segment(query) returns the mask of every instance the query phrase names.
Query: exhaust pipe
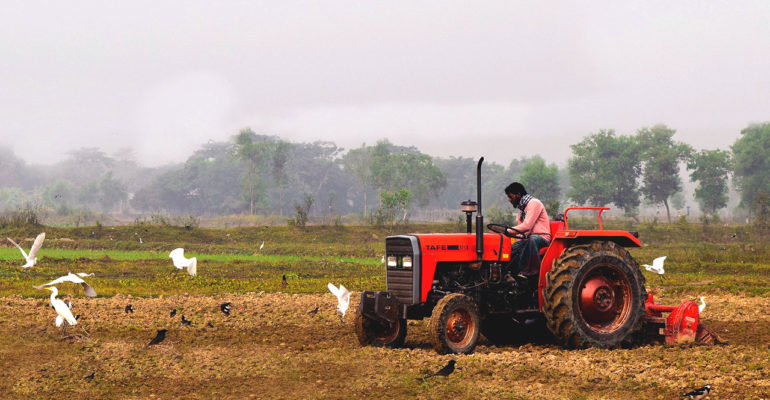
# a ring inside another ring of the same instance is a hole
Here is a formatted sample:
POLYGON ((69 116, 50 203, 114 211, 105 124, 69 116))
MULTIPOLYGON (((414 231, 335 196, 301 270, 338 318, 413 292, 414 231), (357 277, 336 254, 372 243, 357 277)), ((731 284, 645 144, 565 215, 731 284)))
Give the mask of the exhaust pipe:
POLYGON ((481 157, 478 162, 477 167, 477 194, 478 212, 476 218, 476 250, 478 258, 478 262, 482 260, 483 248, 483 228, 484 224, 483 222, 481 186, 481 167, 485 157, 481 157))

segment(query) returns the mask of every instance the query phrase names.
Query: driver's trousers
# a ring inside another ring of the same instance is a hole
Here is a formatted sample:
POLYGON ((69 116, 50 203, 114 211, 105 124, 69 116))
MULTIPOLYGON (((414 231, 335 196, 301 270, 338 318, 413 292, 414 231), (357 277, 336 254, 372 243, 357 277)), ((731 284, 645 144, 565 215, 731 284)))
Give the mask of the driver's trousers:
POLYGON ((518 240, 511 245, 511 258, 512 266, 511 275, 523 274, 527 276, 538 275, 540 266, 539 250, 549 245, 549 241, 539 235, 533 234, 527 239, 518 240))

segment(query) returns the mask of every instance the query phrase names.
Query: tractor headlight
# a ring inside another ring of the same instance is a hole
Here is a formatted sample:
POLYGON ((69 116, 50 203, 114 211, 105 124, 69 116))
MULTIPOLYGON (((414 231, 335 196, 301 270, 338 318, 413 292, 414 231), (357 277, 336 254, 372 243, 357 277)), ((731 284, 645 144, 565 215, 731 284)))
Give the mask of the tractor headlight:
POLYGON ((402 267, 405 268, 412 268, 412 257, 410 256, 404 256, 402 260, 402 267))
POLYGON ((398 265, 396 256, 388 256, 387 259, 387 267, 394 268, 396 268, 398 265))

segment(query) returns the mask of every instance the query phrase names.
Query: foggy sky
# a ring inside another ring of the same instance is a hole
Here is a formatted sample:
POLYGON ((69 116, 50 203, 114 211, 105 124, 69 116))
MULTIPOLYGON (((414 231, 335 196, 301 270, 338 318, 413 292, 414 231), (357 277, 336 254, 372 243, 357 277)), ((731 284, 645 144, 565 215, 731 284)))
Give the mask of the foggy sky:
POLYGON ((329 140, 349 149, 387 137, 397 145, 415 146, 428 155, 480 157, 506 164, 512 159, 535 154, 562 165, 571 154, 569 147, 587 134, 609 127, 624 135, 641 127, 664 123, 677 130, 676 139, 700 148, 728 148, 749 123, 770 120, 770 1, 638 1, 535 2, 397 1, 277 1, 269 2, 223 1, 37 2, 3 3, 0 14, 0 142, 31 164, 48 164, 63 159, 69 149, 98 146, 110 154, 128 146, 134 149, 138 161, 151 166, 183 161, 208 140, 224 141, 244 127, 295 142, 329 140))

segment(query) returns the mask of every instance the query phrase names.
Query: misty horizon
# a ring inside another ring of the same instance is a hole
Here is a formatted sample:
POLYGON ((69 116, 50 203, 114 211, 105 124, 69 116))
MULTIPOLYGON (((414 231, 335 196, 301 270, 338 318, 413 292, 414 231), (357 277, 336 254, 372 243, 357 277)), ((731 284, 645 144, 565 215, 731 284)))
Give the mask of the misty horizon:
POLYGON ((130 147, 141 165, 158 166, 181 162, 208 141, 226 141, 242 128, 294 142, 331 141, 348 150, 386 138, 398 146, 413 146, 430 156, 485 157, 500 164, 538 154, 551 163, 563 164, 571 153, 568 146, 601 129, 613 129, 619 134, 633 134, 637 129, 661 123, 677 130, 676 139, 699 148, 728 148, 748 124, 770 120, 770 3, 755 1, 723 3, 605 2, 480 3, 469 6, 461 2, 315 3, 310 2, 229 4, 175 2, 114 4, 84 1, 72 4, 29 2, 6 5, 0 20, 0 51, 4 60, 0 67, 0 142, 28 163, 48 165, 64 159, 68 151, 95 146, 110 154, 130 147))

